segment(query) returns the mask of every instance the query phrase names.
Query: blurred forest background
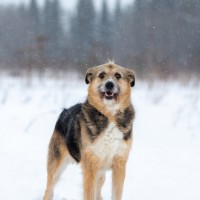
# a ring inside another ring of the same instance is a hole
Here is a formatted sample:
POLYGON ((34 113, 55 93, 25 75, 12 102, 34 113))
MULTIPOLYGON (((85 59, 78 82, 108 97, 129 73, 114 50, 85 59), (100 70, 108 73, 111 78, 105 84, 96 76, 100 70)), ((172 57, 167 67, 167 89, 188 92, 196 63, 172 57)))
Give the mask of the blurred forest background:
POLYGON ((94 1, 90 0, 78 0, 76 8, 73 13, 69 13, 63 9, 59 0, 45 0, 43 6, 39 6, 37 0, 30 0, 29 4, 0 6, 0 70, 19 74, 25 71, 30 72, 36 71, 40 72, 53 71, 53 72, 73 70, 83 73, 89 67, 107 62, 108 59, 113 60, 118 64, 134 69, 140 77, 156 76, 160 78, 184 76, 189 77, 200 74, 200 1, 196 0, 135 0, 128 6, 122 8, 120 0, 117 0, 114 9, 109 9, 106 0, 102 0, 101 10, 96 9, 94 1))

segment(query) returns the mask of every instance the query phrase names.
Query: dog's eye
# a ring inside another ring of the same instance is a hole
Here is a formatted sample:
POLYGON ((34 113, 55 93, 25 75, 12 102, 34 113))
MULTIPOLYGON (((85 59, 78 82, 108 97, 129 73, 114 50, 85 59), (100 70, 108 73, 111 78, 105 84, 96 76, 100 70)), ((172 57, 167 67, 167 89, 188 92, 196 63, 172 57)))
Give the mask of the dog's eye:
POLYGON ((105 72, 103 72, 99 74, 99 76, 102 80, 105 76, 105 72))
POLYGON ((121 77, 122 76, 118 73, 116 73, 115 76, 117 79, 120 79, 121 77))

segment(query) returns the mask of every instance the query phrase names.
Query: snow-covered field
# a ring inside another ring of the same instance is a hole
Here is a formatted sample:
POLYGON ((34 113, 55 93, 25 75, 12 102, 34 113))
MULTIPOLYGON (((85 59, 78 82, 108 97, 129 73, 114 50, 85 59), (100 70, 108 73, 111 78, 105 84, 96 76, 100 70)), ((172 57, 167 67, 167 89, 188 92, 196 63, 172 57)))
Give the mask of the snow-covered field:
MULTIPOLYGON (((200 85, 193 83, 184 86, 177 83, 166 83, 156 82, 150 86, 146 83, 136 82, 136 87, 133 88, 132 95, 133 102, 136 110, 136 119, 134 125, 134 142, 128 163, 123 198, 125 200, 200 200, 200 85)), ((41 200, 43 195, 46 182, 46 156, 48 143, 57 118, 63 107, 68 107, 77 102, 83 102, 87 93, 87 86, 83 80, 66 79, 62 78, 57 80, 56 79, 44 78, 40 80, 36 78, 30 81, 22 78, 0 77, 0 200, 41 200)), ((67 167, 55 189, 55 200, 78 200, 82 199, 82 190, 81 171, 78 165, 74 165, 67 167)), ((106 182, 103 189, 103 199, 107 200, 111 199, 111 175, 108 171, 106 182)))

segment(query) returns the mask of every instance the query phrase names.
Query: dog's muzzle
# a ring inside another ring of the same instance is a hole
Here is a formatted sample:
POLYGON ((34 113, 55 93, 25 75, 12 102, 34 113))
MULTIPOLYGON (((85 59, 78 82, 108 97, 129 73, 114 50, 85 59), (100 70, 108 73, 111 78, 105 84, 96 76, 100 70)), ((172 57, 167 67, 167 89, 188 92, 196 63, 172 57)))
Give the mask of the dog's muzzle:
POLYGON ((102 97, 108 100, 116 99, 117 95, 118 95, 118 91, 117 86, 113 83, 115 82, 109 81, 108 80, 105 84, 100 87, 100 92, 101 90, 102 97))

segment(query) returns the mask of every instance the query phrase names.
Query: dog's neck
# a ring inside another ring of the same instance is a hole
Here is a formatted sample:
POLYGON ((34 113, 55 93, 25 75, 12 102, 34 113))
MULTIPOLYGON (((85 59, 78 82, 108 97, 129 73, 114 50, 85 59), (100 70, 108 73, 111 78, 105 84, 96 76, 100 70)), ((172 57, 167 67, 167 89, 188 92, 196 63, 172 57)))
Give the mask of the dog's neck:
POLYGON ((119 113, 123 113, 125 109, 132 105, 131 104, 130 98, 126 99, 126 102, 112 102, 109 100, 97 101, 97 99, 92 96, 88 95, 87 101, 88 101, 90 105, 91 105, 95 108, 101 113, 108 118, 109 121, 112 122, 116 121, 117 114, 119 113))

